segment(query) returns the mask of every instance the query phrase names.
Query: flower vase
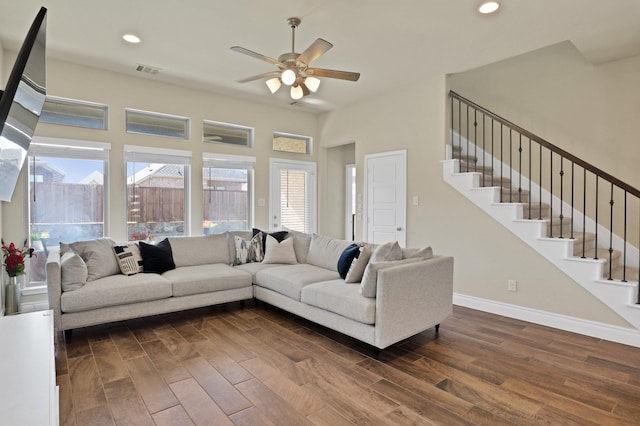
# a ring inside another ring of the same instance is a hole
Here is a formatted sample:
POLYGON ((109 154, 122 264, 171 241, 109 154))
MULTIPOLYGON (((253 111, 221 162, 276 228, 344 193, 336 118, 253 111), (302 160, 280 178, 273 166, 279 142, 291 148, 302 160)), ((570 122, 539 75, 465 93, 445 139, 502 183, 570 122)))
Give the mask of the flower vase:
POLYGON ((17 276, 10 276, 8 282, 5 287, 5 315, 11 315, 19 313, 20 303, 20 296, 21 294, 19 281, 17 276))

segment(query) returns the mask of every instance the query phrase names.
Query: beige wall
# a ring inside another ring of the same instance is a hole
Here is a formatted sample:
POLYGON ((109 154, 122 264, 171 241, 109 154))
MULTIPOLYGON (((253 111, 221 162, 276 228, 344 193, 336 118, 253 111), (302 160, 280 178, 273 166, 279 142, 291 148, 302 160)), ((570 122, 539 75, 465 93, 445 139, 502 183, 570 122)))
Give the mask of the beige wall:
MULTIPOLYGON (((356 159, 358 178, 358 194, 363 192, 363 157, 367 154, 404 149, 408 150, 407 209, 407 246, 433 245, 435 253, 453 255, 455 259, 454 291, 461 294, 627 327, 625 321, 554 267, 443 181, 440 160, 444 159, 447 128, 447 79, 443 76, 432 78, 406 89, 396 91, 322 116, 320 138, 323 143, 342 140, 354 140, 356 144, 356 159), (507 292, 508 279, 517 279, 519 286, 519 292, 507 292), (420 206, 413 206, 411 202, 414 195, 419 196, 420 206)), ((325 203, 319 214, 329 217, 326 210, 332 208, 325 203)))
MULTIPOLYGON (((110 166, 110 236, 119 241, 126 240, 124 183, 125 179, 123 148, 124 144, 187 150, 192 151, 192 234, 202 233, 202 152, 209 152, 254 156, 258 158, 255 168, 255 199, 262 198, 267 201, 264 207, 255 206, 255 226, 263 228, 268 228, 269 172, 269 157, 311 161, 317 161, 317 153, 310 155, 290 154, 272 151, 272 132, 277 131, 310 136, 317 140, 317 119, 315 115, 287 107, 279 108, 183 87, 160 83, 149 79, 115 73, 53 60, 48 60, 48 95, 58 96, 108 104, 110 109, 109 131, 101 131, 45 124, 38 124, 36 135, 111 143, 110 166), (191 117, 191 135, 189 140, 185 140, 129 134, 125 133, 124 108, 132 108, 191 117), (202 142, 202 119, 239 124, 255 128, 254 148, 247 148, 202 142)), ((26 232, 23 177, 21 178, 11 203, 6 203, 3 207, 5 238, 12 240, 22 240, 26 232), (11 218, 10 227, 7 222, 11 218)))
POLYGON ((341 239, 345 238, 345 222, 346 200, 345 196, 346 168, 347 164, 355 164, 356 161, 355 144, 354 142, 328 148, 320 148, 324 156, 319 167, 320 171, 319 176, 326 176, 326 185, 319 202, 319 232, 325 235, 329 235, 341 239))

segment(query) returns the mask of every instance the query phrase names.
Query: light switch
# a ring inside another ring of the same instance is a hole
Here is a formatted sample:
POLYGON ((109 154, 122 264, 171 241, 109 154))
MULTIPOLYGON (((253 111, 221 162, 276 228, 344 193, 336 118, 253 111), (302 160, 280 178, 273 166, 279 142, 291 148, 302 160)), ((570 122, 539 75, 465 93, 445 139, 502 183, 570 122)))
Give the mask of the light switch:
POLYGON ((419 204, 419 196, 415 195, 417 196, 413 196, 413 204, 414 206, 418 206, 419 204))

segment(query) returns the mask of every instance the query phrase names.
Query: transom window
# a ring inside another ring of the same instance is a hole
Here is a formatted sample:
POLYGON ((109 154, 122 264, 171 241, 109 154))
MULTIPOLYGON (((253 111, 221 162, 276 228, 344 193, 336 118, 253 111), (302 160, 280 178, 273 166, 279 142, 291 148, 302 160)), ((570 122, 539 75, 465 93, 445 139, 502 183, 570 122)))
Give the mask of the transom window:
POLYGON ((272 149, 275 151, 280 151, 293 153, 310 154, 312 153, 312 138, 308 136, 297 135, 293 134, 278 132, 274 132, 272 149))
POLYGON ((126 131, 130 133, 169 137, 183 139, 189 139, 189 126, 190 122, 189 118, 166 114, 132 109, 125 109, 126 131))
POLYGON ((250 127, 226 123, 204 120, 203 123, 203 141, 207 142, 228 144, 249 147, 253 146, 254 129, 250 127))
POLYGON ((105 130, 108 128, 108 106, 106 105, 84 101, 47 96, 41 114, 39 121, 46 123, 105 130))

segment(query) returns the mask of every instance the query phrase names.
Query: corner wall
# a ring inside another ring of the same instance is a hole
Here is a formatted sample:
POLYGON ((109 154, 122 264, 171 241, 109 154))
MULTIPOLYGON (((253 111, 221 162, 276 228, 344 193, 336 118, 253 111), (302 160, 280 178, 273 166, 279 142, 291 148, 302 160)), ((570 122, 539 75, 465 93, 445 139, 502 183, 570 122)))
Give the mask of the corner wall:
MULTIPOLYGON (((415 247, 431 245, 435 253, 454 256, 454 291, 460 294, 625 327, 629 327, 626 322, 471 203, 444 182, 440 160, 445 159, 445 144, 447 140, 448 85, 446 76, 437 76, 406 89, 400 89, 322 116, 320 124, 320 138, 323 144, 331 145, 337 141, 356 140, 357 193, 362 195, 364 155, 401 149, 408 150, 407 187, 407 245, 415 247), (507 282, 510 278, 518 281, 519 292, 507 292, 507 282), (411 205, 412 196, 419 196, 419 206, 411 205)), ((323 203, 320 215, 326 215, 326 210, 332 208, 330 203, 323 203)), ((363 234, 360 228, 356 239, 361 239, 363 234)))

